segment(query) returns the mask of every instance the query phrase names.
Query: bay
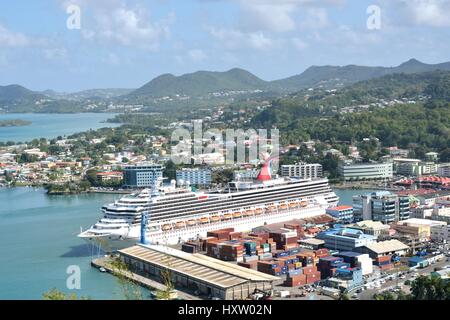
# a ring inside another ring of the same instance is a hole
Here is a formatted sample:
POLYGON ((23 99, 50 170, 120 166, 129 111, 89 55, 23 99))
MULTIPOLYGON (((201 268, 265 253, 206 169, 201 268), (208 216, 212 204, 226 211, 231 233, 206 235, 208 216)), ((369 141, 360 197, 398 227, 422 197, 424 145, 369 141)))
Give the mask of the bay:
POLYGON ((117 127, 119 124, 103 122, 113 117, 117 114, 109 113, 88 113, 66 114, 51 114, 29 113, 24 114, 16 113, 0 114, 0 120, 20 119, 33 122, 30 125, 14 127, 0 127, 0 141, 5 142, 9 141, 20 142, 30 141, 36 138, 45 138, 50 139, 59 136, 67 136, 79 132, 106 127, 117 127))
POLYGON ((106 273, 102 273, 90 266, 90 261, 96 256, 82 240, 75 237, 80 230, 80 226, 85 227, 91 225, 100 217, 100 206, 115 199, 117 195, 98 194, 63 196, 47 196, 43 189, 24 188, 0 189, 0 237, 1 241, 0 252, 0 299, 41 299, 43 293, 55 288, 66 293, 74 293, 80 296, 88 296, 93 299, 123 299, 122 291, 115 277, 106 273), (81 273, 81 290, 68 290, 66 284, 69 274, 66 273, 68 266, 79 266, 81 273))

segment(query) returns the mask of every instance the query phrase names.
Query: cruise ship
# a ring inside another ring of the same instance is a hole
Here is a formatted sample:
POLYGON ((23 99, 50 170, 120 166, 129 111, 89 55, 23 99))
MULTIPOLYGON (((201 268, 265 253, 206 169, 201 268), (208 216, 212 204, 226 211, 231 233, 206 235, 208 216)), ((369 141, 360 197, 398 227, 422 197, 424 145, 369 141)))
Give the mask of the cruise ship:
POLYGON ((150 190, 144 190, 139 193, 125 196, 114 203, 102 207, 103 218, 89 229, 79 234, 78 237, 82 238, 106 251, 113 251, 130 246, 140 241, 153 244, 173 245, 181 242, 206 236, 208 231, 232 227, 237 231, 247 231, 258 226, 325 214, 325 208, 337 205, 339 199, 330 187, 327 179, 308 180, 293 178, 271 178, 269 163, 264 165, 257 179, 253 181, 231 181, 227 188, 220 192, 205 192, 193 191, 189 186, 177 187, 173 181, 170 186, 162 186, 160 182, 150 190))

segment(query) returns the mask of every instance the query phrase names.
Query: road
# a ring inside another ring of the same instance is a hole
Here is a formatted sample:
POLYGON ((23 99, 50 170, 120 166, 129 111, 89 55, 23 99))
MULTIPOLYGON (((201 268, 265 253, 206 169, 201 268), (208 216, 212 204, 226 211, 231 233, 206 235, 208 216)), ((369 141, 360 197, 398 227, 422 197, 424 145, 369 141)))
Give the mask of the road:
POLYGON ((414 279, 413 274, 417 273, 420 275, 428 275, 433 272, 435 268, 443 267, 450 264, 449 263, 446 258, 442 260, 423 269, 417 269, 411 273, 407 273, 404 279, 400 279, 397 277, 397 273, 392 273, 395 277, 394 280, 387 281, 379 288, 364 290, 358 295, 359 300, 373 300, 373 295, 396 287, 398 284, 404 292, 409 293, 410 287, 404 284, 405 281, 414 279))

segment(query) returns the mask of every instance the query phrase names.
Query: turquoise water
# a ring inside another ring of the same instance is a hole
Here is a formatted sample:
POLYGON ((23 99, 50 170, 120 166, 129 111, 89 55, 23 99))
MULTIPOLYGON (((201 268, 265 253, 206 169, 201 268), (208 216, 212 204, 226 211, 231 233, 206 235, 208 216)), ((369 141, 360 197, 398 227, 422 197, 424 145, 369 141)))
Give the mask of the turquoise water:
POLYGON ((65 136, 91 129, 98 129, 104 127, 114 127, 118 124, 108 123, 101 123, 109 118, 113 118, 115 114, 107 113, 81 113, 79 114, 0 114, 0 120, 18 119, 32 121, 32 125, 17 127, 0 127, 0 141, 6 142, 9 141, 21 142, 30 141, 36 138, 55 138, 58 136, 65 136))
POLYGON ((354 190, 348 189, 350 190, 334 189, 335 193, 340 197, 339 205, 352 205, 352 197, 355 195, 373 193, 371 192, 376 192, 376 190, 354 190))
MULTIPOLYGON (((114 277, 105 273, 101 273, 90 265, 92 254, 86 244, 76 236, 81 226, 86 227, 94 223, 99 217, 101 205, 116 199, 118 195, 97 194, 65 196, 47 196, 43 189, 24 188, 0 189, 0 237, 1 241, 0 250, 0 299, 41 299, 43 293, 55 287, 67 293, 75 293, 79 296, 83 295, 96 299, 123 299, 121 289, 114 277), (81 270, 81 290, 69 290, 65 287, 68 274, 66 274, 67 266, 78 265, 81 270)), ((352 196, 356 194, 365 193, 370 191, 338 190, 336 192, 341 198, 341 204, 350 205, 352 196)))
POLYGON ((46 195, 44 189, 17 188, 13 189, 0 189, 0 237, 1 241, 0 252, 0 299, 41 299, 42 293, 54 288, 58 289, 67 293, 89 296, 94 299, 122 299, 121 288, 114 277, 108 274, 100 272, 90 266, 91 253, 85 242, 75 237, 81 226, 86 227, 95 222, 99 218, 101 205, 116 198, 114 195, 100 195, 54 196, 50 197, 46 195), (66 270, 69 265, 78 265, 81 270, 81 290, 68 290, 66 286, 67 277, 66 270))

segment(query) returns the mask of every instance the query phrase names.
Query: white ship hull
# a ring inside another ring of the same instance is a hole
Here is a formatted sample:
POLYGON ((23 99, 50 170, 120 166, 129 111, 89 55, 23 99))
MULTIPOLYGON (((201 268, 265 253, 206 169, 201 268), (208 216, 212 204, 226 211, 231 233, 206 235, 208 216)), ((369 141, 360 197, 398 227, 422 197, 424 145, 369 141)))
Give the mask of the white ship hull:
POLYGON ((288 209, 284 211, 258 215, 258 216, 245 217, 241 218, 194 226, 176 230, 168 231, 148 232, 146 235, 147 244, 173 245, 200 237, 206 237, 208 231, 217 230, 227 228, 233 228, 237 232, 244 232, 263 225, 285 222, 296 219, 309 218, 326 214, 326 206, 312 206, 308 207, 292 209, 288 209))

